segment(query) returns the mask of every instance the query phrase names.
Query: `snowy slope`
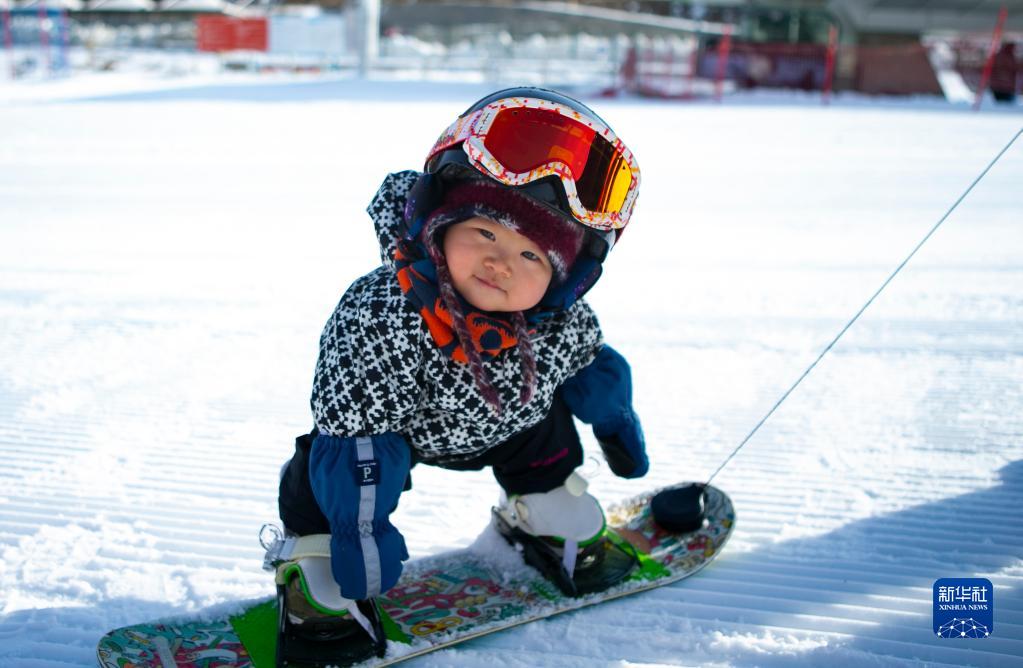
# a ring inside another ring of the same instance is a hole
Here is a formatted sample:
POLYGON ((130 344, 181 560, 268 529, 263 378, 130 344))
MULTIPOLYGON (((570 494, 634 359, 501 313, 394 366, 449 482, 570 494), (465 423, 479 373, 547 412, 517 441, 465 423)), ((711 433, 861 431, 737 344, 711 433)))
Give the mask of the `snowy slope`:
MULTIPOLYGON (((363 209, 385 172, 417 166, 438 132, 485 87, 317 82, 151 89, 83 100, 35 83, 0 102, 0 656, 0 666, 47 668, 90 665, 98 636, 113 626, 270 595, 256 535, 275 516, 277 470, 310 420, 307 401, 319 330, 345 286, 375 263, 374 238, 363 209)), ((785 665, 1023 665, 1023 227, 1023 146, 1015 146, 871 309, 716 481, 735 500, 739 527, 721 558, 699 576, 662 590, 490 637, 413 662, 409 666, 785 665), (995 631, 987 640, 940 641, 931 632, 931 586, 939 577, 986 577, 995 583, 995 631)), ((972 113, 931 103, 891 106, 855 99, 822 108, 794 96, 786 100, 739 99, 721 106, 592 101, 638 154, 645 175, 638 213, 591 298, 610 341, 632 361, 653 467, 646 481, 624 481, 591 464, 597 496, 611 502, 652 486, 707 477, 1022 123, 1020 113, 972 113)), ((484 529, 497 489, 488 473, 456 473, 420 466, 395 518, 414 557, 471 544, 484 529)))

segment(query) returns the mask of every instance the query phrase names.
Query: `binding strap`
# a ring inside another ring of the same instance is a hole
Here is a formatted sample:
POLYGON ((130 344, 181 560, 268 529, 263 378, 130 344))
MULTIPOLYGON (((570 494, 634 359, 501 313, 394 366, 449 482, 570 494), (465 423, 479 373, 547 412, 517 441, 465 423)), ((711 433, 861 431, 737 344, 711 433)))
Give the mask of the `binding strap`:
POLYGON ((312 534, 305 536, 299 536, 279 537, 268 546, 264 564, 265 570, 272 570, 285 562, 296 561, 305 557, 330 557, 330 534, 312 534))

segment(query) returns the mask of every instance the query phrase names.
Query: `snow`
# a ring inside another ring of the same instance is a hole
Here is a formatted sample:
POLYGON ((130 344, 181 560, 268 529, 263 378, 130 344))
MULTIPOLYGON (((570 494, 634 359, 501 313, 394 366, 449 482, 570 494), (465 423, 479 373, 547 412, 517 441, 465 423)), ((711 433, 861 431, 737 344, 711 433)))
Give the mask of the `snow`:
MULTIPOLYGON (((320 329, 344 288, 378 261, 365 207, 386 172, 415 167, 450 119, 490 85, 197 75, 184 79, 118 75, 50 82, 0 83, 0 605, 0 666, 43 668, 92 665, 97 638, 113 626, 207 609, 224 610, 272 594, 257 538, 261 524, 276 519, 276 480, 294 437, 309 428, 308 393, 320 329)), ((721 556, 699 575, 673 586, 491 636, 410 662, 409 666, 1023 665, 1023 335, 1023 146, 1015 145, 861 319, 715 481, 733 497, 738 529, 721 556), (986 640, 949 641, 933 637, 930 587, 940 577, 986 577, 995 584, 995 634, 986 640)), ((592 99, 592 104, 632 146, 645 171, 637 215, 591 296, 608 338, 631 361, 653 467, 646 480, 624 481, 590 462, 591 489, 608 504, 652 487, 708 476, 1021 125, 1019 108, 978 113, 933 100, 883 101, 839 95, 828 108, 804 94, 731 96, 723 105, 592 99)), ((488 472, 458 473, 420 466, 395 518, 414 558, 456 548, 498 549, 485 527, 498 491, 488 472)))

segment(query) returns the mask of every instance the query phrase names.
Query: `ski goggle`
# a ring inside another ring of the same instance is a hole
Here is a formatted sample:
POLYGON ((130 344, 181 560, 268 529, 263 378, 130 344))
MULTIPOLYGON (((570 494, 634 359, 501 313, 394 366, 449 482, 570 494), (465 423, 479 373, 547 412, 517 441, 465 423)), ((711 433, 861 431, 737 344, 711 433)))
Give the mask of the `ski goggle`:
POLYGON ((430 152, 427 162, 441 152, 459 143, 473 165, 506 185, 521 186, 552 175, 559 176, 573 214, 583 224, 602 231, 622 230, 629 221, 638 193, 640 170, 632 153, 612 131, 600 122, 562 104, 540 99, 523 97, 502 99, 461 117, 442 134, 430 152))

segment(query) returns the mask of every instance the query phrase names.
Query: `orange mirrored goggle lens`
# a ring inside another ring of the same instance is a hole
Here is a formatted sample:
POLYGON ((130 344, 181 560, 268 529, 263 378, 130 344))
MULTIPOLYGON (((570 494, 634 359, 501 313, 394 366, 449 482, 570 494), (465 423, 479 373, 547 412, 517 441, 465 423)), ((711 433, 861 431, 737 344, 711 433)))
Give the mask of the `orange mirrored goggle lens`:
POLYGON ((587 210, 597 213, 620 212, 632 183, 632 172, 621 151, 593 129, 571 118, 550 110, 521 107, 500 110, 487 130, 483 142, 486 149, 508 171, 518 174, 526 173, 553 162, 563 163, 575 181, 577 192, 582 204, 587 210))

